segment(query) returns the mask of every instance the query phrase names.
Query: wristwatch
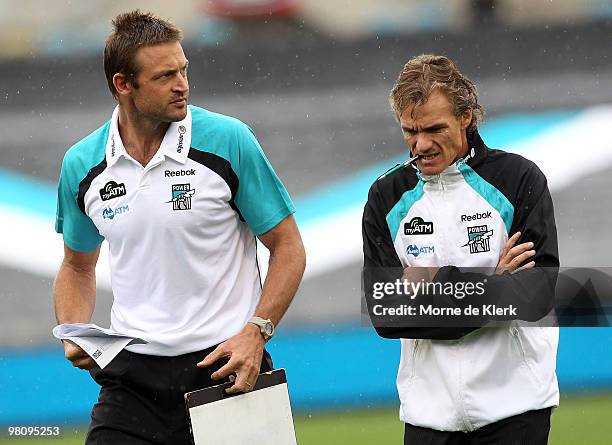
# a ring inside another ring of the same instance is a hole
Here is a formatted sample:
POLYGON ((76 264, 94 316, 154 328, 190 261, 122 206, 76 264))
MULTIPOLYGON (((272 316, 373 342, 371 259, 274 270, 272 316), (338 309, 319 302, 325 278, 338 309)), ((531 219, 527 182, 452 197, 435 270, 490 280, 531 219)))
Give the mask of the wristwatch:
POLYGON ((271 320, 267 319, 264 319, 260 317, 254 316, 249 319, 248 322, 254 324, 259 327, 261 333, 263 337, 266 341, 270 339, 274 336, 275 331, 275 327, 271 320))

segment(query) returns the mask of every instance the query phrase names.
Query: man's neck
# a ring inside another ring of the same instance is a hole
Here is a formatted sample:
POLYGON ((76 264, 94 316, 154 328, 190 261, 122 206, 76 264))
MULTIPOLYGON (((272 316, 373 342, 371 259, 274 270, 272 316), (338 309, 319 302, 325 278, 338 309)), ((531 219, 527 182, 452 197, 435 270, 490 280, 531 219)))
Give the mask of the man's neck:
POLYGON ((130 106, 120 105, 119 110, 118 128, 122 142, 128 154, 134 159, 145 167, 157 152, 169 126, 167 122, 156 121, 143 116, 130 106))

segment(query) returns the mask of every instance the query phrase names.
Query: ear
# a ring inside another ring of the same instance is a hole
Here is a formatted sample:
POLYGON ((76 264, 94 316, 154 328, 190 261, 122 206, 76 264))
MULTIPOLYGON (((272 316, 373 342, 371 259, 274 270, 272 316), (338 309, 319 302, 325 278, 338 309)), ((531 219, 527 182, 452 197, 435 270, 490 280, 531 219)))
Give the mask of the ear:
POLYGON ((471 109, 467 109, 461 114, 460 125, 462 130, 466 130, 472 120, 473 114, 471 109))
POLYGON ((131 81, 125 74, 121 73, 116 73, 113 77, 113 84, 119 96, 126 96, 130 94, 133 89, 133 85, 131 81))

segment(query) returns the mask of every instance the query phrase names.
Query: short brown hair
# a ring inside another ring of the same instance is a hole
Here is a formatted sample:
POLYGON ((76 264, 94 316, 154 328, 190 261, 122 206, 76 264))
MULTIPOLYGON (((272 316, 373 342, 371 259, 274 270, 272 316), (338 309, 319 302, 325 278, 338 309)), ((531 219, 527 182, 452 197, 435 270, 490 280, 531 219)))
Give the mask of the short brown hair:
POLYGON ((484 110, 479 103, 475 84, 460 72, 454 62, 445 56, 429 55, 420 55, 409 60, 404 66, 390 94, 390 104, 398 119, 408 106, 422 105, 427 101, 434 90, 438 89, 445 93, 453 107, 455 115, 459 117, 468 109, 472 109, 472 119, 467 129, 468 134, 474 131, 484 116, 484 110))
POLYGON ((117 92, 113 83, 113 78, 116 73, 121 73, 132 78, 132 83, 137 87, 135 80, 139 68, 135 62, 135 56, 138 49, 145 46, 177 41, 181 41, 182 37, 181 31, 171 23, 157 17, 151 13, 141 13, 139 9, 116 16, 112 22, 113 31, 107 38, 104 51, 104 69, 110 91, 113 97, 117 98, 117 92))

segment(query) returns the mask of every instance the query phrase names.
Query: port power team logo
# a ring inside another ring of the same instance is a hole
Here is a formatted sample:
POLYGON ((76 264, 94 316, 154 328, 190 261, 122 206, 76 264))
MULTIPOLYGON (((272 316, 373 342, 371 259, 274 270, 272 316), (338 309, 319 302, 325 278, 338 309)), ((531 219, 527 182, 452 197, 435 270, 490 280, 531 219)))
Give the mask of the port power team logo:
POLYGON ((192 205, 191 202, 191 197, 195 194, 195 189, 191 189, 190 184, 173 184, 172 187, 172 199, 166 203, 171 202, 175 211, 180 210, 190 210, 192 205))
POLYGON ((467 227, 468 242, 461 247, 469 246, 470 252, 471 254, 490 251, 490 239, 493 234, 493 229, 489 230, 487 225, 481 225, 477 226, 467 227))

